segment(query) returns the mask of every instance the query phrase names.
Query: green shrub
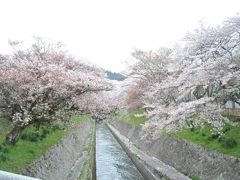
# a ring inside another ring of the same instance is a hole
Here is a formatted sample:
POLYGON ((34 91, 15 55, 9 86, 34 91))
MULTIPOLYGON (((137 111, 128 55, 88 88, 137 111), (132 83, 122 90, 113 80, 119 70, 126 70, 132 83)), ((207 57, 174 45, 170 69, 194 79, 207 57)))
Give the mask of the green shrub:
POLYGON ((211 135, 212 139, 218 139, 220 135, 218 133, 214 133, 211 135))
POLYGON ((40 141, 47 137, 47 135, 60 128, 58 127, 60 126, 53 126, 52 130, 51 128, 48 128, 46 127, 41 130, 37 132, 27 132, 21 135, 21 139, 24 140, 34 142, 40 141))
POLYGON ((207 137, 208 142, 209 141, 213 141, 213 139, 211 135, 207 137))
POLYGON ((47 135, 46 134, 42 134, 41 137, 41 139, 43 139, 47 137, 47 135))
POLYGON ((23 140, 27 140, 28 136, 29 135, 25 133, 21 135, 21 139, 23 140))
POLYGON ((5 153, 9 153, 9 148, 5 145, 7 144, 0 144, 0 152, 5 153))
POLYGON ((32 154, 36 154, 35 153, 33 150, 29 150, 28 153, 32 154))
POLYGON ((29 133, 24 133, 21 137, 21 139, 33 142, 41 141, 43 138, 42 138, 40 133, 38 132, 33 132, 29 133))
POLYGON ((1 143, 0 146, 0 153, 3 149, 4 147, 1 143))
POLYGON ((42 132, 43 135, 46 135, 51 133, 51 130, 47 128, 44 128, 42 132))
POLYGON ((52 129, 53 131, 60 130, 61 130, 60 125, 58 124, 54 125, 53 124, 52 129))
POLYGON ((211 134, 211 135, 207 137, 207 140, 212 141, 218 139, 220 136, 220 134, 216 133, 215 133, 211 134))
POLYGON ((0 156, 0 161, 4 162, 8 160, 8 158, 6 154, 1 153, 0 156))
POLYGON ((237 143, 235 139, 231 137, 226 137, 222 136, 224 137, 219 138, 219 141, 222 147, 227 148, 233 148, 237 146, 237 143))
POLYGON ((9 153, 9 149, 6 147, 5 147, 2 152, 5 153, 9 153))
POLYGON ((225 133, 231 130, 233 128, 229 125, 225 125, 225 127, 223 129, 223 133, 225 133))
POLYGON ((39 132, 32 132, 34 133, 30 133, 29 136, 29 141, 34 142, 41 141, 42 140, 41 136, 39 132))

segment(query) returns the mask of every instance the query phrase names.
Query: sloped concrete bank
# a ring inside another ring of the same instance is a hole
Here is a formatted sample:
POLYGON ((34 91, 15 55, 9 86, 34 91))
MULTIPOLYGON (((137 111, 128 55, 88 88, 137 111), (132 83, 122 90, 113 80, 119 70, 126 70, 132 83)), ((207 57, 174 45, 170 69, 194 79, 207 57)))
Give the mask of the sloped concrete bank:
POLYGON ((95 151, 94 149, 95 145, 95 122, 89 120, 82 123, 76 127, 70 132, 57 144, 52 147, 48 150, 38 159, 33 161, 22 173, 24 175, 37 178, 49 180, 63 179, 66 180, 73 180, 80 179, 81 175, 85 179, 91 179, 95 180, 96 176, 95 175, 94 163, 95 151))
POLYGON ((150 180, 166 180, 170 179, 175 180, 190 180, 188 177, 182 174, 172 167, 171 167, 167 165, 161 161, 153 157, 148 156, 148 155, 133 145, 129 140, 129 139, 119 133, 120 132, 111 125, 109 123, 108 126, 112 133, 121 145, 125 151, 132 160, 145 179, 150 180))
POLYGON ((149 156, 156 159, 161 161, 173 167, 179 171, 188 174, 188 176, 197 176, 201 179, 212 180, 218 180, 222 179, 227 180, 233 180, 239 179, 240 175, 240 159, 219 153, 209 149, 181 140, 175 139, 171 137, 166 136, 162 136, 155 140, 154 140, 149 137, 146 139, 141 139, 141 127, 134 126, 126 123, 122 121, 111 121, 111 125, 113 125, 119 132, 122 135, 128 139, 134 145, 149 156))

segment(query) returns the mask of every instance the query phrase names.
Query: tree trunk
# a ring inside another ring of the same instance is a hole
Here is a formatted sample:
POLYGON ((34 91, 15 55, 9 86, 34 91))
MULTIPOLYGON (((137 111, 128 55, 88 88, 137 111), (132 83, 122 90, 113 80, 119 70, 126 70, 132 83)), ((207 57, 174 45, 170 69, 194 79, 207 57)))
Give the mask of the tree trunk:
POLYGON ((24 127, 16 125, 7 135, 6 138, 6 143, 11 144, 16 144, 20 137, 21 133, 25 128, 27 126, 22 126, 24 127))

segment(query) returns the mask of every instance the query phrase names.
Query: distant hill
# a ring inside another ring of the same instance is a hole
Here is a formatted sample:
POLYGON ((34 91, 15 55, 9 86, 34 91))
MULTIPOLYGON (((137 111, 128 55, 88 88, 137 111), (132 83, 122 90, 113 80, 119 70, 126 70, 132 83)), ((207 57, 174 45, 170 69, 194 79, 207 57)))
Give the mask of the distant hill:
POLYGON ((107 78, 111 80, 124 81, 122 80, 126 79, 126 77, 120 73, 113 72, 106 70, 108 71, 105 71, 107 75, 107 78))

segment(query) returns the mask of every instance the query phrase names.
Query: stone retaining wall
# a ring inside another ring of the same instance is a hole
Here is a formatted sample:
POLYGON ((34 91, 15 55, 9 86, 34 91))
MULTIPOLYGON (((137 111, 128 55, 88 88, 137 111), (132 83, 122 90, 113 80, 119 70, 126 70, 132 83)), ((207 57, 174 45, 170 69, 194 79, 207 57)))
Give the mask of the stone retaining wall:
POLYGON ((182 140, 175 139, 164 135, 154 141, 150 138, 145 139, 141 139, 141 127, 134 126, 126 123, 122 121, 112 121, 111 123, 114 127, 118 129, 120 133, 126 137, 139 148, 150 156, 152 156, 158 159, 182 172, 186 173, 190 176, 197 176, 202 179, 211 180, 218 179, 231 180, 235 180, 240 179, 240 159, 231 156, 225 155, 189 142, 182 140))
MULTIPOLYGON (((92 154, 88 152, 89 146, 93 146, 93 140, 94 122, 89 120, 82 123, 76 127, 63 138, 59 143, 55 145, 44 153, 39 159, 33 161, 22 173, 23 175, 49 180, 56 180, 65 179, 63 180, 77 179, 80 175, 86 163, 91 158, 92 154)), ((88 172, 93 173, 91 166, 88 172)), ((93 179, 91 175, 91 179, 93 179)))

